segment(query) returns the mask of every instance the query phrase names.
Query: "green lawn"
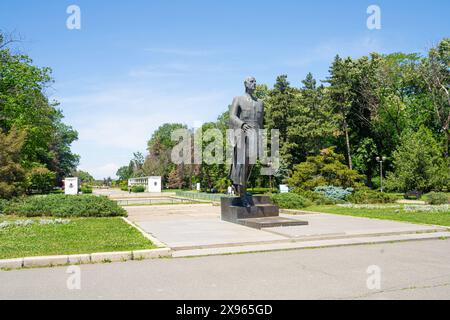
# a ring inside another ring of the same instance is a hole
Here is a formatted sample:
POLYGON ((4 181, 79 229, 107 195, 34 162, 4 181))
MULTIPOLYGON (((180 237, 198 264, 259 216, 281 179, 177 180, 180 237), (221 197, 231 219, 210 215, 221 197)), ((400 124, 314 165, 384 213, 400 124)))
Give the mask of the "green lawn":
MULTIPOLYGON (((64 225, 45 225, 35 224, 28 226, 11 226, 4 229, 0 229, 0 259, 17 258, 30 256, 53 255, 75 254, 149 249, 156 247, 138 231, 120 218, 78 218, 76 219, 70 219, 71 223, 64 225)), ((4 221, 27 220, 27 218, 21 218, 0 216, 0 223, 4 221)), ((42 218, 36 218, 35 220, 39 220, 42 218)))
POLYGON ((304 209, 308 211, 328 213, 343 215, 381 219, 388 220, 403 221, 421 224, 428 224, 446 226, 450 226, 450 212, 408 212, 401 209, 391 208, 369 209, 363 209, 347 208, 335 206, 313 206, 304 209))

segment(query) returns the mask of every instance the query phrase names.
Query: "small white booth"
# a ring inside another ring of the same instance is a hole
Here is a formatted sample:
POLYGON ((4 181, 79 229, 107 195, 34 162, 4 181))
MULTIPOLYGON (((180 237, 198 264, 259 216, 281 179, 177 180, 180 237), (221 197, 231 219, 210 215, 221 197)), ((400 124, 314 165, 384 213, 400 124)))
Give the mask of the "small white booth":
POLYGON ((65 178, 64 183, 64 190, 66 195, 77 195, 79 191, 80 184, 79 183, 79 178, 75 177, 71 177, 69 178, 65 178))
POLYGON ((149 177, 132 178, 128 180, 128 187, 130 188, 133 186, 144 186, 146 192, 155 193, 161 193, 162 191, 162 184, 161 177, 157 176, 153 176, 149 177))

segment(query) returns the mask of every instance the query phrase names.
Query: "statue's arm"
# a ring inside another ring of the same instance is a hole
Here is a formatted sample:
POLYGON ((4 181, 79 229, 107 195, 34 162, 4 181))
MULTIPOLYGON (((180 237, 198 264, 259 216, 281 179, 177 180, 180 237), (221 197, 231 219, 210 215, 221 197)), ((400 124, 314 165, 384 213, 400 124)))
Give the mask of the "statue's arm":
POLYGON ((239 111, 240 107, 239 106, 239 102, 238 98, 234 98, 231 108, 230 113, 230 122, 234 128, 243 128, 241 127, 245 124, 244 123, 239 117, 239 111))
POLYGON ((264 105, 262 102, 262 108, 261 106, 262 111, 261 114, 261 118, 259 120, 259 125, 260 127, 258 128, 263 129, 264 129, 264 122, 265 112, 264 105))

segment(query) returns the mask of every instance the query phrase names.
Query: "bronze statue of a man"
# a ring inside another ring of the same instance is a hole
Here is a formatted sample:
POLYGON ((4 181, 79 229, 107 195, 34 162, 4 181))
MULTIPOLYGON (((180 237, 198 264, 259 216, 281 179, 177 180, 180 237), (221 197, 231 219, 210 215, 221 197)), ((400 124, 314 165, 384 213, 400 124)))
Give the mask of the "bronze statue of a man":
POLYGON ((247 189, 247 183, 254 165, 261 149, 261 138, 259 134, 259 129, 263 129, 264 109, 263 102, 255 96, 256 85, 256 81, 254 77, 250 77, 245 80, 245 95, 234 98, 230 111, 230 128, 235 131, 233 157, 230 172, 230 178, 237 193, 241 198, 244 206, 249 206, 246 189, 247 189))

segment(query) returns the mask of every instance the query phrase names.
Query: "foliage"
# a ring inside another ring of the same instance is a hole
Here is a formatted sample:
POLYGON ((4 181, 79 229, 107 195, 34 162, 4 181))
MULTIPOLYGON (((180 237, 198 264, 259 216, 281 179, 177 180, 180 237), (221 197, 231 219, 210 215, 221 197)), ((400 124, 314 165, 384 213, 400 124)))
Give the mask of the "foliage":
POLYGON ((44 167, 33 167, 27 174, 28 189, 31 193, 48 194, 52 190, 55 183, 56 174, 44 167))
POLYGON ((117 170, 116 175, 120 181, 125 181, 131 178, 133 173, 130 167, 131 166, 122 166, 117 170))
POLYGON ((449 195, 445 193, 432 192, 424 196, 426 198, 428 203, 432 205, 439 205, 450 204, 450 195, 449 195))
POLYGON ((362 189, 364 190, 359 190, 350 195, 347 200, 352 203, 357 204, 373 204, 392 203, 396 201, 397 197, 388 193, 383 193, 378 191, 374 191, 369 189, 362 189))
POLYGON ((229 178, 224 177, 224 178, 218 180, 218 181, 214 186, 215 189, 220 193, 225 193, 228 191, 228 187, 232 185, 232 183, 229 178))
POLYGON ((312 190, 319 186, 331 185, 346 188, 356 188, 362 186, 359 181, 363 178, 357 172, 348 168, 342 161, 344 161, 344 157, 334 152, 333 147, 328 149, 324 149, 319 156, 308 157, 307 161, 295 166, 292 176, 288 180, 289 187, 299 188, 306 190, 312 190))
POLYGON ((1 216, 4 212, 4 208, 5 209, 8 203, 8 200, 4 199, 1 199, 0 197, 0 214, 1 216))
POLYGON ((49 100, 45 93, 46 89, 53 82, 50 68, 40 68, 34 65, 32 60, 24 54, 14 54, 9 48, 3 47, 0 41, 0 129, 7 133, 16 128, 26 133, 21 154, 22 165, 26 168, 31 168, 37 164, 46 167, 57 175, 57 180, 61 181, 63 177, 70 174, 76 167, 79 161, 79 157, 71 152, 70 146, 78 137, 77 132, 62 122, 63 117, 62 113, 58 108, 58 102, 49 100))
POLYGON ((22 150, 25 139, 25 134, 14 128, 8 133, 4 134, 0 128, 0 198, 8 198, 19 195, 24 192, 25 171, 21 164, 22 150))
POLYGON ((346 200, 348 196, 352 194, 353 190, 354 189, 350 188, 345 189, 341 187, 329 186, 320 186, 315 188, 314 192, 321 194, 330 199, 334 201, 342 201, 346 200))
POLYGON ((293 193, 282 193, 278 194, 273 194, 272 199, 273 203, 284 209, 299 209, 307 207, 311 205, 313 203, 307 199, 297 194, 293 193))
POLYGON ((95 181, 94 177, 89 173, 85 171, 79 170, 77 171, 76 171, 71 175, 74 177, 78 177, 81 183, 93 184, 95 181))
POLYGON ((12 215, 32 217, 41 216, 68 217, 100 217, 127 216, 126 211, 122 208, 114 201, 102 196, 86 195, 71 196, 69 195, 49 195, 45 196, 34 196, 26 197, 10 200, 4 209, 4 213, 8 215, 12 215))
POLYGON ((93 189, 92 187, 87 185, 88 186, 81 186, 81 190, 82 194, 91 194, 93 193, 93 189))
POLYGON ((393 159, 394 171, 388 175, 386 186, 387 190, 394 190, 404 192, 415 190, 425 192, 433 190, 442 190, 449 182, 449 171, 448 166, 437 143, 429 129, 422 127, 416 132, 410 132, 403 135, 400 145, 393 155, 393 159))

